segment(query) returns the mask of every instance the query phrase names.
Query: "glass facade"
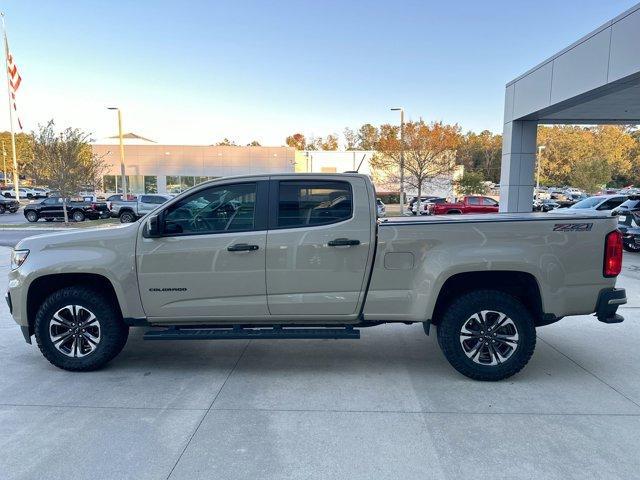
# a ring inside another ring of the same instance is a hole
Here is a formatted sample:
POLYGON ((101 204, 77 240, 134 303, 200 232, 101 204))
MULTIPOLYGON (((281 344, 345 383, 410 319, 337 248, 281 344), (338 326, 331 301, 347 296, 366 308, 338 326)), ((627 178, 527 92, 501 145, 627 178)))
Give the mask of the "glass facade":
MULTIPOLYGON (((150 193, 157 193, 157 176, 127 175, 127 189, 129 193, 137 194, 150 193)), ((103 178, 103 191, 106 193, 122 193, 122 183, 120 175, 105 175, 103 178)))
POLYGON ((194 186, 213 179, 220 178, 215 176, 166 176, 166 184, 167 192, 176 194, 186 190, 194 186))

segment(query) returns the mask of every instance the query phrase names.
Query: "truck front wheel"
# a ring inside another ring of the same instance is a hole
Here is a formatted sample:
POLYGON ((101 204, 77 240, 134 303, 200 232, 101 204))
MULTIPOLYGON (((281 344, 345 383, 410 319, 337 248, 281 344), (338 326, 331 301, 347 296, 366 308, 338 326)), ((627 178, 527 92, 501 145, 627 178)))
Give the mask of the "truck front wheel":
POLYGON ((130 223, 135 222, 136 219, 134 213, 129 211, 125 211, 120 214, 120 222, 123 223, 130 223))
POLYGON ((438 342, 446 358, 455 369, 469 378, 486 381, 495 381, 507 378, 517 373, 527 364, 535 349, 536 335, 533 318, 530 312, 518 299, 501 291, 493 290, 479 290, 462 295, 447 307, 437 328, 438 342))
POLYGON ((84 287, 66 287, 50 295, 39 308, 35 320, 35 335, 38 346, 49 362, 62 369, 72 371, 89 371, 101 368, 116 356, 125 346, 128 336, 128 328, 123 322, 119 314, 109 301, 98 291, 84 287))

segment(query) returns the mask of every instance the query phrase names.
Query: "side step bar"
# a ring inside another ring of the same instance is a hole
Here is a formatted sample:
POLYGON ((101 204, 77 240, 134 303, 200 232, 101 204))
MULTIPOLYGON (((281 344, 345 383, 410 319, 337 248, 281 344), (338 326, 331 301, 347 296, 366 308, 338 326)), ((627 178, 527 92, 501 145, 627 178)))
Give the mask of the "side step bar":
POLYGON ((245 327, 236 326, 229 328, 199 328, 173 327, 162 330, 150 330, 144 333, 144 340, 200 340, 223 339, 360 339, 360 331, 350 326, 342 327, 328 328, 282 327, 278 326, 272 327, 245 327))

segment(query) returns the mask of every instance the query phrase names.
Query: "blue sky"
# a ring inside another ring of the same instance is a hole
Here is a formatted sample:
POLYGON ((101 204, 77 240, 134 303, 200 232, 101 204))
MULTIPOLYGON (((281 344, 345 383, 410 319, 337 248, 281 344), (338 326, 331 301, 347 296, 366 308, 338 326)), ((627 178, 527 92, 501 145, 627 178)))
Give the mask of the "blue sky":
MULTIPOLYGON (((342 132, 344 127, 397 121, 397 113, 389 112, 389 106, 404 106, 408 118, 459 123, 464 130, 501 130, 505 83, 635 4, 634 0, 438 1, 182 1, 7 0, 3 4, 11 48, 23 78, 17 104, 27 131, 52 117, 61 128, 69 125, 89 130, 97 139, 115 133, 115 118, 105 105, 118 105, 123 109, 124 128, 164 143, 208 144, 227 136, 245 144, 254 138, 267 145, 281 145, 286 135, 300 130, 308 136, 342 132)), ((0 130, 8 129, 7 112, 0 116, 0 130)))

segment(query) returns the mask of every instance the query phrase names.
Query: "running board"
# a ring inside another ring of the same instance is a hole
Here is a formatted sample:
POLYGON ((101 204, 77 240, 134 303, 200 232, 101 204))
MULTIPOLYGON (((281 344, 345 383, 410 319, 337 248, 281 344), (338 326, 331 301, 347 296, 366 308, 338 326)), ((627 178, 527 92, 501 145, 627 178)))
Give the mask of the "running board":
POLYGON ((173 327, 163 330, 150 330, 144 333, 144 340, 201 340, 224 339, 360 339, 360 331, 350 326, 334 328, 277 327, 243 327, 221 328, 183 328, 173 327))

